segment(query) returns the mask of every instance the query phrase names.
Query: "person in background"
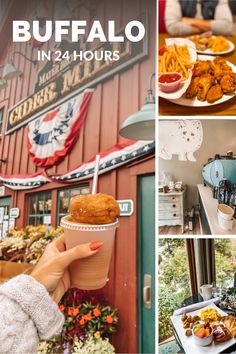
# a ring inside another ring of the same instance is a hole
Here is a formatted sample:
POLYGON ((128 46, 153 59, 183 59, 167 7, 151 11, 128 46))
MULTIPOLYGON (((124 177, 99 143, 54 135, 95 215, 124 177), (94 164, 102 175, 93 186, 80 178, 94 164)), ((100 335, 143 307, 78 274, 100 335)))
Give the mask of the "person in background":
POLYGON ((71 262, 78 259, 92 256, 96 253, 103 243, 99 241, 80 245, 65 251, 65 246, 64 237, 62 236, 48 245, 44 253, 30 275, 23 274, 15 277, 0 285, 0 354, 35 354, 37 350, 37 346, 40 340, 46 340, 57 334, 59 334, 64 323, 64 317, 60 311, 57 304, 65 293, 70 287, 70 278, 68 268, 71 262))
POLYGON ((228 2, 228 0, 166 0, 165 17, 165 23, 168 33, 173 36, 182 36, 194 34, 199 34, 208 31, 212 31, 213 34, 229 35, 232 31, 233 21, 232 16, 228 2))

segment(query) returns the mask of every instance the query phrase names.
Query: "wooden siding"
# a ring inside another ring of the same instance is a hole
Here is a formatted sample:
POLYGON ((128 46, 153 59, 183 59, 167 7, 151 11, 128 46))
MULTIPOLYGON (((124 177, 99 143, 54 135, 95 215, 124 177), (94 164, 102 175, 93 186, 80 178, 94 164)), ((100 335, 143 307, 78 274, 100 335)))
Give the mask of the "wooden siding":
MULTIPOLYGON (((96 7, 96 18, 103 22, 114 18, 121 27, 129 21, 147 10, 149 26, 148 32, 149 46, 149 54, 148 58, 130 67, 126 70, 97 85, 91 101, 87 118, 78 139, 69 155, 57 166, 48 169, 48 174, 63 174, 75 167, 80 163, 89 159, 100 150, 108 148, 123 140, 119 135, 119 128, 126 117, 136 111, 142 106, 147 91, 149 75, 155 70, 156 24, 155 0, 119 0, 114 1, 106 0, 94 1, 89 2, 96 7)), ((118 334, 114 335, 113 341, 118 353, 137 353, 137 246, 137 175, 154 172, 154 157, 129 166, 125 166, 100 177, 98 187, 99 191, 111 194, 118 199, 133 199, 135 207, 135 213, 130 217, 122 217, 117 234, 110 272, 110 280, 107 286, 110 303, 118 308, 120 320, 118 334)), ((8 135, 2 134, 0 142, 0 158, 8 160, 6 164, 0 164, 0 172, 4 174, 25 174, 43 170, 34 165, 29 156, 26 143, 27 137, 27 130, 26 126, 8 135)), ((6 124, 7 111, 17 102, 33 93, 36 73, 41 65, 34 66, 22 57, 16 55, 15 63, 23 72, 23 77, 9 81, 6 89, 0 91, 0 108, 4 106, 4 118, 3 131, 5 130, 6 124)), ((28 194, 45 190, 52 189, 53 208, 52 213, 52 223, 56 224, 57 200, 57 189, 65 188, 64 184, 50 183, 35 190, 14 192, 8 189, 6 194, 12 196, 12 207, 20 207, 21 213, 16 225, 21 226, 25 225, 27 221, 27 204, 28 194)), ((5 46, 1 48, 0 57, 0 65, 9 62, 13 50, 18 50, 34 60, 37 51, 24 43, 12 45, 9 35, 9 23, 3 29, 0 38, 4 39, 5 46)), ((27 0, 20 10, 17 6, 11 15, 17 19, 30 18, 33 8, 33 1, 27 0)), ((83 13, 76 15, 78 19, 88 16, 87 10, 83 9, 83 13)), ((53 43, 43 45, 40 49, 49 49, 53 43)), ((72 186, 80 185, 73 182, 72 186)), ((49 2, 53 8, 53 1, 49 2)))

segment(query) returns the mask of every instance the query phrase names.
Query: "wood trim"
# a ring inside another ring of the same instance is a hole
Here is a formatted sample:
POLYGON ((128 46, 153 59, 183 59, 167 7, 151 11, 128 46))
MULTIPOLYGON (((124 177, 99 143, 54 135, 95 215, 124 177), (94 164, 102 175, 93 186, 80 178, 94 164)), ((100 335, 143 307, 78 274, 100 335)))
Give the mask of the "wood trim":
POLYGON ((197 281, 196 265, 195 261, 194 246, 194 240, 192 239, 186 239, 186 245, 188 258, 189 270, 190 278, 191 290, 193 295, 197 293, 198 292, 197 281))
POLYGON ((128 164, 127 165, 128 168, 130 168, 141 163, 143 163, 143 162, 154 158, 155 160, 155 155, 154 153, 148 156, 144 157, 143 157, 137 160, 133 161, 128 164))
POLYGON ((140 163, 134 165, 129 167, 130 169, 130 175, 133 176, 145 174, 151 173, 155 173, 155 158, 153 157, 151 158, 140 160, 140 163))
POLYGON ((51 225, 57 225, 57 216, 58 200, 58 191, 59 193, 58 189, 52 189, 51 192, 52 203, 51 216, 51 225))

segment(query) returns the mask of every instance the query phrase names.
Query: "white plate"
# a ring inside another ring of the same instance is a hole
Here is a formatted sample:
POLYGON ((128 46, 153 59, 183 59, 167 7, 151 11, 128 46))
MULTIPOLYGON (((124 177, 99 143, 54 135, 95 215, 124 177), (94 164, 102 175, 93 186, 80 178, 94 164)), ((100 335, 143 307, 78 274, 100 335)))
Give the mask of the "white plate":
MULTIPOLYGON (((183 96, 177 99, 169 99, 169 101, 182 106, 201 107, 211 106, 225 102, 229 100, 234 97, 235 97, 236 93, 236 92, 235 92, 228 94, 224 94, 221 99, 218 100, 212 103, 208 103, 207 101, 201 101, 197 99, 197 97, 191 98, 193 99, 188 99, 183 96)), ((214 60, 215 58, 214 56, 206 55, 198 55, 198 60, 202 60, 205 61, 210 60, 214 60)), ((231 63, 227 61, 225 62, 232 68, 233 72, 235 72, 236 74, 236 66, 231 63)))
MULTIPOLYGON (((235 47, 234 43, 227 39, 227 41, 230 46, 230 48, 228 50, 219 52, 214 52, 209 49, 207 49, 203 51, 196 49, 196 51, 198 54, 211 55, 224 55, 232 52, 233 50, 234 52, 235 47)), ((211 36, 214 37, 216 36, 211 36)))
MULTIPOLYGON (((193 336, 189 337, 185 337, 185 330, 182 325, 181 316, 181 315, 177 316, 172 316, 171 318, 173 325, 175 328, 186 354, 214 354, 223 353, 225 349, 226 349, 235 344, 236 343, 236 339, 232 338, 225 342, 215 344, 213 341, 212 344, 205 347, 198 346, 193 340, 193 336)), ((223 316, 227 316, 227 313, 226 313, 220 309, 214 304, 211 304, 207 306, 202 308, 202 309, 211 308, 216 308, 217 312, 221 314, 223 316)), ((188 312, 188 315, 199 315, 201 309, 197 309, 199 310, 188 312)))

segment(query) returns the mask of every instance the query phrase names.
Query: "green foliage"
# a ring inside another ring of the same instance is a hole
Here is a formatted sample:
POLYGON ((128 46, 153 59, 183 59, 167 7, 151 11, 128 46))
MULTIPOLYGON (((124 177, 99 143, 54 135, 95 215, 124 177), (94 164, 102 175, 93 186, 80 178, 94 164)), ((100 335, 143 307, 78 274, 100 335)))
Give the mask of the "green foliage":
POLYGON ((215 263, 216 261, 216 283, 222 287, 226 288, 233 284, 232 283, 234 278, 234 274, 236 271, 236 264, 231 262, 231 258, 226 256, 221 255, 219 252, 216 252, 215 263))
POLYGON ((39 343, 37 350, 37 354, 61 354, 65 353, 78 354, 111 354, 115 353, 115 349, 106 337, 105 339, 101 338, 102 337, 96 338, 90 334, 86 339, 82 341, 77 338, 76 337, 70 349, 68 348, 64 351, 63 347, 54 341, 53 340, 49 341, 43 341, 39 343))
POLYGON ((170 317, 172 316, 175 309, 180 305, 181 301, 189 295, 188 289, 183 291, 184 292, 176 293, 175 288, 163 287, 159 289, 159 311, 158 315, 159 327, 159 340, 162 341, 171 336, 173 333, 170 317))
POLYGON ((73 348, 71 352, 73 354, 89 354, 87 353, 94 354, 111 354, 115 353, 115 350, 113 346, 109 343, 108 339, 104 339, 100 338, 97 339, 90 335, 87 340, 83 342, 79 340, 75 340, 73 348))
POLYGON ((162 247, 164 253, 174 253, 175 249, 179 248, 180 247, 185 247, 185 240, 181 238, 177 239, 160 239, 159 242, 159 247, 162 247))
POLYGON ((99 304, 95 305, 89 302, 87 303, 83 303, 77 306, 73 307, 65 307, 63 304, 59 307, 63 313, 65 317, 65 323, 63 328, 62 335, 65 339, 69 340, 73 340, 79 333, 86 333, 93 334, 97 332, 103 337, 109 337, 110 334, 116 332, 118 320, 118 316, 117 309, 112 308, 109 306, 104 306, 99 304))
POLYGON ((161 264, 160 267, 162 271, 160 275, 160 283, 162 283, 171 287, 175 289, 180 289, 184 288, 188 287, 189 282, 189 278, 188 263, 186 249, 181 246, 181 247, 176 248, 174 252, 163 260, 163 268, 161 264))
POLYGON ((106 305, 99 304, 95 305, 90 302, 85 302, 75 306, 65 306, 62 302, 59 306, 60 311, 64 314, 65 320, 62 331, 59 335, 48 341, 40 342, 38 349, 37 354, 64 354, 64 348, 66 348, 66 353, 71 353, 82 354, 86 353, 97 354, 107 354, 114 353, 114 347, 109 342, 110 336, 117 330, 118 318, 118 313, 116 309, 106 305))
POLYGON ((172 239, 174 240, 165 239, 162 243, 162 247, 168 246, 162 254, 162 259, 160 264, 159 287, 159 311, 158 315, 159 321, 159 340, 161 341, 167 338, 173 334, 170 318, 174 311, 181 303, 185 298, 190 296, 188 263, 184 240, 172 239))
POLYGON ((218 253, 219 255, 223 256, 230 257, 232 256, 231 247, 231 240, 229 239, 215 239, 214 242, 215 249, 218 253))

